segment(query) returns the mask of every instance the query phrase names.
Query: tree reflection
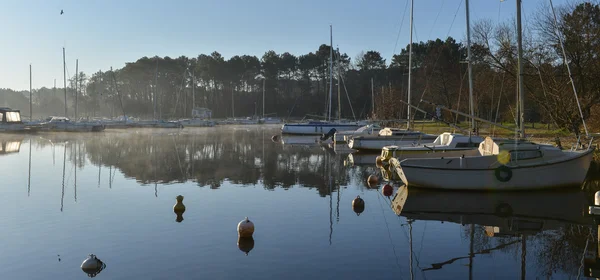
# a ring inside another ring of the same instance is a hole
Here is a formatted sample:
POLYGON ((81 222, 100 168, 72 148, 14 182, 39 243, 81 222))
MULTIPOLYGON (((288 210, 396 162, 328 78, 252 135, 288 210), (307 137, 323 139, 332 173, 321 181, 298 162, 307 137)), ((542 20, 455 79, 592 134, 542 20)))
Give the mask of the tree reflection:
POLYGON ((50 134, 37 141, 39 148, 63 142, 67 146, 68 160, 80 168, 87 164, 119 169, 127 178, 132 178, 145 185, 182 183, 192 181, 201 187, 217 189, 226 181, 241 186, 261 184, 265 189, 286 188, 299 186, 317 189, 320 196, 330 195, 328 168, 331 168, 332 180, 337 186, 347 184, 351 177, 361 177, 365 171, 357 173, 344 166, 342 156, 329 154, 319 147, 285 147, 270 140, 272 134, 278 133, 275 129, 253 128, 241 129, 234 127, 225 127, 209 130, 185 130, 176 133, 172 131, 150 130, 111 132, 89 136, 78 134, 50 134))

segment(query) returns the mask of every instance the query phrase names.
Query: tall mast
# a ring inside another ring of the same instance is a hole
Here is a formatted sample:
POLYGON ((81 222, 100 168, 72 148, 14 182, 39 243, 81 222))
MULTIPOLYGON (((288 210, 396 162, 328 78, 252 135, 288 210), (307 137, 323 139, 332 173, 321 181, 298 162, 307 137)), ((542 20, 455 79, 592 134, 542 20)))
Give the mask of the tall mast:
POLYGON ((192 103, 193 103, 192 107, 192 111, 193 111, 196 105, 195 98, 195 85, 196 81, 195 80, 195 75, 193 71, 192 74, 192 103))
MULTIPOLYGON (((30 88, 29 92, 30 110, 30 116, 29 120, 32 121, 33 112, 32 109, 32 68, 31 63, 29 68, 30 76, 30 88)), ((31 141, 30 144, 31 146, 31 141)))
POLYGON ((157 108, 157 99, 158 83, 157 85, 158 77, 158 66, 159 60, 157 55, 156 57, 156 61, 155 80, 153 94, 153 119, 156 120, 157 120, 156 114, 157 108))
MULTIPOLYGON (((467 36, 467 58, 468 68, 469 90, 469 98, 470 116, 474 116, 473 92, 472 70, 471 57, 472 59, 471 52, 470 26, 469 0, 467 0, 465 1, 466 9, 465 7, 466 14, 467 36)), ((475 119, 471 117, 471 131, 475 133, 475 119)))
POLYGON ((333 53, 332 34, 332 25, 330 25, 330 83, 329 100, 328 105, 329 103, 328 114, 328 121, 332 120, 331 119, 331 102, 333 87, 333 53))
POLYGON ((518 115, 517 115, 520 133, 519 132, 521 138, 525 138, 524 113, 524 90, 523 83, 522 46, 522 38, 521 15, 521 0, 517 0, 517 32, 518 38, 517 42, 518 46, 518 102, 517 107, 518 115))
POLYGON ((68 117, 67 100, 67 93, 66 74, 66 64, 65 53, 65 49, 63 46, 63 66, 64 92, 64 101, 65 107, 64 109, 65 113, 65 117, 68 117))
MULTIPOLYGON (((341 97, 340 80, 341 82, 340 76, 341 78, 340 69, 340 63, 339 56, 338 57, 338 65, 337 69, 338 71, 337 76, 338 80, 337 84, 338 94, 337 92, 338 102, 338 120, 341 120, 341 97)), ((339 55, 339 47, 337 50, 338 54, 339 55)))
POLYGON ((371 78, 371 89, 372 105, 372 116, 373 120, 375 116, 375 112, 374 95, 374 87, 373 78, 371 78))
POLYGON ((408 95, 407 122, 407 129, 410 129, 411 121, 411 106, 410 108, 411 100, 411 84, 412 56, 413 34, 413 12, 414 0, 411 0, 410 21, 410 33, 409 54, 408 79, 408 95))
POLYGON ((263 81, 262 96, 262 117, 265 118, 265 85, 266 77, 263 77, 263 81))
POLYGON ((78 59, 76 59, 76 69, 75 86, 75 117, 76 121, 78 117, 78 86, 79 82, 78 75, 78 59))

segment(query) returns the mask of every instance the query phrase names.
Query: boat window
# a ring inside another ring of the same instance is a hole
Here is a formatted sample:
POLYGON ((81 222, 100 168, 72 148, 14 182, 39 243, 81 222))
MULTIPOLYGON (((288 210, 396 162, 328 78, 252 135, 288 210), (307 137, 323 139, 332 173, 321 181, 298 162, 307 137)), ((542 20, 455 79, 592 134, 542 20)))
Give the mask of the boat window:
POLYGON ((526 151, 511 151, 510 154, 510 160, 513 161, 523 160, 537 158, 542 157, 542 152, 538 150, 530 150, 526 151))
POLYGON ((4 114, 2 113, 0 113, 0 121, 3 121, 4 117, 3 119, 4 114))
POLYGON ((20 122, 21 120, 19 112, 6 112, 6 121, 9 122, 20 122))

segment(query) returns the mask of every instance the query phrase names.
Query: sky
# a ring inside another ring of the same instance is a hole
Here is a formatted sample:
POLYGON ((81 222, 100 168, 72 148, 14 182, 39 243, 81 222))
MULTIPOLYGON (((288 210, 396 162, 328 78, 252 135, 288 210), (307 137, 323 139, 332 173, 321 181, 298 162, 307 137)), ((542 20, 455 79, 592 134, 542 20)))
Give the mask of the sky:
MULTIPOLYGON (((58 87, 63 87, 62 48, 66 50, 67 77, 75 75, 76 59, 79 59, 79 70, 85 72, 88 76, 100 70, 105 71, 111 67, 119 68, 144 56, 192 57, 217 51, 227 59, 234 55, 250 54, 260 57, 269 50, 300 55, 317 50, 320 44, 329 44, 329 25, 333 25, 333 45, 354 59, 361 51, 378 50, 389 64, 393 53, 399 53, 409 42, 409 24, 410 0, 173 0, 169 1, 159 0, 0 0, 0 34, 4 37, 0 46, 0 88, 29 90, 29 65, 32 65, 32 88, 52 87, 55 79, 58 87)), ((466 38, 465 0, 416 0, 414 4, 414 23, 413 42, 451 36, 460 41, 466 38)), ((470 0, 471 24, 480 19, 489 19, 493 22, 513 20, 516 9, 516 0, 470 0)), ((523 21, 550 0, 523 0, 523 21)), ((555 7, 569 0, 554 0, 555 7)))

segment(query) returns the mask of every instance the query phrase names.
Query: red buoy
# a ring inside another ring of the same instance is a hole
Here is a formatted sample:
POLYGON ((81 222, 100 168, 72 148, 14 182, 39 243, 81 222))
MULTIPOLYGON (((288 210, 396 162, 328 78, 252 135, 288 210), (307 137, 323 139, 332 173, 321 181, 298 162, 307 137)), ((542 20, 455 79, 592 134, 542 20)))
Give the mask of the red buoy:
POLYGON ((389 197, 393 194, 393 187, 391 185, 387 184, 383 186, 382 191, 382 192, 384 196, 389 197))

